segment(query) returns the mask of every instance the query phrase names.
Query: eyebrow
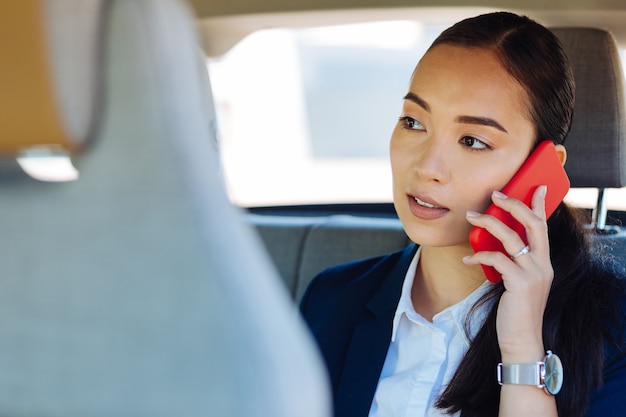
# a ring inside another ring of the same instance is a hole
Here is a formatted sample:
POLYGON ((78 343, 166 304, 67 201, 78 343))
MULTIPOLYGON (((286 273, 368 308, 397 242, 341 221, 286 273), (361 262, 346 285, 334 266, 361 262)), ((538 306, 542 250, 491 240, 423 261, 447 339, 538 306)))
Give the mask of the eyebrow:
POLYGON ((425 110, 430 113, 431 109, 429 104, 427 102, 417 95, 413 93, 410 92, 405 95, 403 99, 406 100, 413 102, 421 107, 425 110))
POLYGON ((454 120, 458 123, 481 125, 493 127, 503 132, 508 134, 508 131, 500 124, 496 121, 492 119, 483 117, 469 116, 459 116, 454 120))
MULTIPOLYGON (((481 125, 495 128, 503 132, 508 134, 508 131, 499 123, 495 120, 490 118, 485 117, 473 116, 458 116, 455 120, 455 122, 468 124, 481 125)), ((410 101, 420 106, 426 111, 430 113, 431 109, 430 105, 423 99, 416 94, 409 92, 404 96, 404 100, 410 101)))

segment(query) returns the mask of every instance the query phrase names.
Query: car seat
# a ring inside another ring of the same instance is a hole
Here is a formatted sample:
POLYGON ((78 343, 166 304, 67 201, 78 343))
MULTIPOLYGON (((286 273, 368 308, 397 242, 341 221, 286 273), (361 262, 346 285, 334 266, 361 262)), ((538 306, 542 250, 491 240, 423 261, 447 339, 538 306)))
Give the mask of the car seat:
POLYGON ((323 366, 312 341, 254 233, 247 227, 240 212, 229 203, 220 176, 215 117, 207 71, 190 11, 177 0, 19 0, 0 4, 0 201, 0 416, 247 416, 329 416, 330 400, 323 366), (15 160, 40 172, 45 161, 68 161, 69 154, 78 173, 77 181, 43 182, 25 176, 15 160))
POLYGON ((560 40, 573 68, 576 85, 575 108, 571 130, 565 143, 568 153, 567 161, 565 167, 573 187, 589 187, 598 189, 598 197, 592 220, 593 229, 606 232, 610 231, 606 221, 607 211, 605 189, 610 188, 620 188, 626 186, 626 121, 624 75, 616 41, 610 32, 601 29, 574 27, 570 28, 553 28, 552 30, 560 40))

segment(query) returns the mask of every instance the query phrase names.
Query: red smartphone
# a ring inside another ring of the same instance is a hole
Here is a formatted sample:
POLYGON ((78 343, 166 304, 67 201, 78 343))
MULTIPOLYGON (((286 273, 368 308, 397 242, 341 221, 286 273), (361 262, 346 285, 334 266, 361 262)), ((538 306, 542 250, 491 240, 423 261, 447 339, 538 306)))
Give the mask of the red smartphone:
MULTIPOLYGON (((570 182, 558 156, 554 144, 547 139, 539 144, 508 183, 501 191, 507 196, 518 199, 530 207, 532 196, 538 186, 547 185, 547 191, 545 203, 546 218, 549 218, 568 192, 570 186, 570 182)), ((499 251, 510 257, 500 241, 483 228, 473 227, 469 236, 470 243, 475 252, 484 251, 499 251)), ((525 228, 507 212, 492 204, 491 204, 485 213, 494 216, 519 234, 524 244, 528 244, 525 228)), ((481 265, 486 276, 489 281, 496 283, 502 279, 501 275, 495 268, 485 265, 481 265)))

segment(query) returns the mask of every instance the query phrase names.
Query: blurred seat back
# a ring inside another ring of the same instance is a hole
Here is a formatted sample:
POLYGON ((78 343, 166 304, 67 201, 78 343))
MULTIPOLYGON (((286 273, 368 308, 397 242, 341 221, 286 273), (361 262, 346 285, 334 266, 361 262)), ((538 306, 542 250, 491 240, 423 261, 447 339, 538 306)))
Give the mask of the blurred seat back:
POLYGON ((22 0, 0 4, 0 149, 4 163, 0 180, 0 383, 0 414, 4 416, 290 416, 325 417, 330 407, 323 366, 295 309, 255 236, 226 198, 219 171, 214 112, 207 74, 189 11, 175 0, 22 0), (42 148, 55 154, 68 151, 80 173, 77 181, 53 183, 37 181, 20 174, 10 161, 21 156, 42 148))
POLYGON ((572 28, 553 28, 552 30, 560 40, 573 68, 576 85, 575 108, 572 127, 565 144, 568 151, 568 156, 565 168, 570 178, 572 187, 590 187, 599 189, 598 199, 593 217, 593 226, 599 230, 605 229, 606 221, 605 188, 620 188, 626 186, 626 100, 624 77, 618 48, 614 37, 608 32, 601 29, 574 27, 572 28))

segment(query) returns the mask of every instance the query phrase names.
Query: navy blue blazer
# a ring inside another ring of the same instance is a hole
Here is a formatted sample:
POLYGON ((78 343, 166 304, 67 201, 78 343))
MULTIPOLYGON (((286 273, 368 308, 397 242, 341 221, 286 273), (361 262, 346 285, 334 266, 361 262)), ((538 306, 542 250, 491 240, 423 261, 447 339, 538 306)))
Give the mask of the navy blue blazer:
MULTIPOLYGON (((415 244, 388 255, 340 265, 325 270, 312 281, 301 302, 301 311, 315 338, 328 368, 334 399, 335 417, 364 417, 368 415, 391 339, 393 317, 399 300, 405 275, 417 249, 415 244)), ((607 351, 604 388, 592 395, 587 417, 617 417, 626 415, 626 352, 607 351)))
POLYGON ((340 265, 326 270, 312 281, 301 302, 301 310, 317 341, 328 368, 334 396, 335 417, 364 417, 368 414, 391 339, 393 317, 400 297, 403 282, 410 263, 417 249, 415 244, 403 250, 381 257, 340 265))

